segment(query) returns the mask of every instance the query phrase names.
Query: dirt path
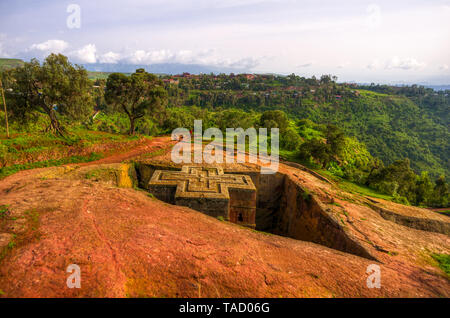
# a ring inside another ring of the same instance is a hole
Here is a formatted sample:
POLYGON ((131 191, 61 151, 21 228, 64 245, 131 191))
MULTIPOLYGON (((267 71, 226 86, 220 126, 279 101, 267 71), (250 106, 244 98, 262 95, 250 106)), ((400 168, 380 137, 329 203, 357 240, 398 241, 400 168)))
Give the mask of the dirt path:
POLYGON ((176 142, 171 140, 169 136, 162 136, 160 137, 156 137, 151 139, 135 148, 132 149, 126 152, 121 153, 112 155, 98 160, 80 164, 77 164, 82 166, 104 164, 119 163, 136 157, 143 154, 154 152, 167 147, 171 144, 173 144, 176 142))

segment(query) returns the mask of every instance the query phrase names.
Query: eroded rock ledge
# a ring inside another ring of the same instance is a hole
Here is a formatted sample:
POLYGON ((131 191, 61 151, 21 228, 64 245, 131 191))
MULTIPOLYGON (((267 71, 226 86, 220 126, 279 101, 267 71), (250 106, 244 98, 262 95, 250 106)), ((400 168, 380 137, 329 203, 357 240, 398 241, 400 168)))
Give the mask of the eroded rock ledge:
POLYGON ((443 234, 450 235, 450 223, 434 219, 428 219, 405 215, 400 214, 381 207, 374 203, 368 201, 367 205, 380 214, 380 216, 389 221, 391 221, 401 225, 420 230, 439 233, 443 234))

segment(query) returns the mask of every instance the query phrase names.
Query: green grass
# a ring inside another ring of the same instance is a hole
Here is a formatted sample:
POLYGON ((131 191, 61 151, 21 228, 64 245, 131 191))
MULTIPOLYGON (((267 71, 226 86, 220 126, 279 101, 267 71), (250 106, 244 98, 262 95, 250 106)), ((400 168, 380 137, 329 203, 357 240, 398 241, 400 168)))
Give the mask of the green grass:
POLYGON ((247 228, 249 227, 245 227, 243 228, 250 229, 252 232, 268 236, 272 236, 275 235, 269 232, 261 231, 255 229, 247 228))
POLYGON ((448 254, 431 254, 432 258, 438 263, 439 268, 441 268, 446 274, 446 275, 450 276, 450 255, 448 254))
POLYGON ((308 202, 311 200, 311 195, 309 191, 305 189, 302 193, 301 191, 301 195, 303 199, 304 200, 308 202))
POLYGON ((0 180, 5 177, 13 174, 20 171, 30 169, 57 166, 66 164, 87 162, 97 160, 102 158, 102 155, 93 152, 88 156, 72 156, 60 159, 54 159, 23 164, 18 164, 5 167, 0 169, 0 180))
MULTIPOLYGON (((101 154, 89 151, 89 147, 98 144, 114 145, 115 144, 140 139, 138 135, 132 136, 96 131, 87 130, 80 127, 69 127, 67 135, 63 137, 56 136, 50 133, 35 132, 25 133, 12 133, 10 138, 0 136, 0 179, 22 170, 55 166, 73 163, 79 163, 93 161, 102 158, 101 154), (71 147, 75 152, 70 156, 67 147, 71 147), (83 155, 77 155, 77 153, 83 153, 83 155), (58 156, 61 159, 53 159, 58 156)), ((110 146, 105 146, 106 153, 110 150, 110 146)))
POLYGON ((365 97, 369 97, 378 96, 383 97, 390 96, 390 95, 383 93, 381 93, 373 91, 361 89, 358 89, 359 92, 361 96, 365 97))
MULTIPOLYGON (((101 79, 107 79, 110 74, 114 72, 102 72, 92 71, 88 71, 88 78, 92 80, 101 79)), ((132 73, 123 73, 126 75, 130 75, 132 73)))
POLYGON ((7 205, 0 205, 0 220, 3 219, 5 219, 7 217, 8 207, 7 205))
POLYGON ((392 201, 394 197, 384 194, 380 193, 375 190, 362 185, 360 185, 341 179, 338 183, 339 187, 343 190, 347 192, 360 194, 366 196, 383 199, 385 200, 392 201))

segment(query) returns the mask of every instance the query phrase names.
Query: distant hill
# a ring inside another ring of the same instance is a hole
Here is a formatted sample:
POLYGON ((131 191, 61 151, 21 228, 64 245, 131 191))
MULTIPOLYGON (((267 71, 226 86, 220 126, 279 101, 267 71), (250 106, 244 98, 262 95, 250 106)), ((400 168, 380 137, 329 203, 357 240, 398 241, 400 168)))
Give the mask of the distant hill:
MULTIPOLYGON (((124 73, 133 73, 136 69, 143 68, 147 71, 152 73, 167 74, 182 74, 184 71, 192 74, 206 74, 213 73, 217 74, 222 73, 246 73, 245 69, 210 66, 206 65, 174 63, 162 63, 149 65, 135 64, 124 64, 120 63, 116 64, 110 63, 90 63, 81 65, 90 71, 90 78, 106 78, 109 73, 117 72, 124 73)), ((20 59, 0 58, 0 70, 8 69, 23 65, 24 61, 20 59)))
MULTIPOLYGON (((88 78, 92 80, 103 79, 105 79, 105 81, 112 72, 105 72, 91 71, 87 71, 88 73, 88 78)), ((125 73, 123 74, 129 75, 132 73, 125 73)))
POLYGON ((9 69, 23 65, 24 62, 20 59, 1 58, 0 59, 0 71, 3 70, 9 69))
POLYGON ((450 90, 450 85, 424 85, 425 87, 430 88, 431 88, 437 91, 444 90, 450 90))
POLYGON ((222 73, 245 73, 247 70, 233 68, 209 66, 205 65, 192 64, 170 63, 162 63, 149 65, 129 64, 96 63, 91 64, 86 64, 82 65, 89 71, 109 73, 113 72, 130 73, 134 72, 136 69, 143 68, 147 71, 152 73, 167 74, 182 74, 184 71, 192 74, 206 74, 213 73, 217 74, 222 73))

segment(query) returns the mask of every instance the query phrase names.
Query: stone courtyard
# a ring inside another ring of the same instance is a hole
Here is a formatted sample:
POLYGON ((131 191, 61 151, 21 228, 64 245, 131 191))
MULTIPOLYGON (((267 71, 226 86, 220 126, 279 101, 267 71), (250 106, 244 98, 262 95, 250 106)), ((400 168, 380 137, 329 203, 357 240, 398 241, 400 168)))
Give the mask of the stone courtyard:
POLYGON ((221 217, 226 220, 249 227, 255 228, 256 201, 256 188, 251 179, 248 175, 236 174, 224 174, 222 167, 183 166, 181 171, 176 171, 156 170, 153 174, 149 183, 148 189, 156 198, 169 203, 188 207, 214 217, 221 217))

